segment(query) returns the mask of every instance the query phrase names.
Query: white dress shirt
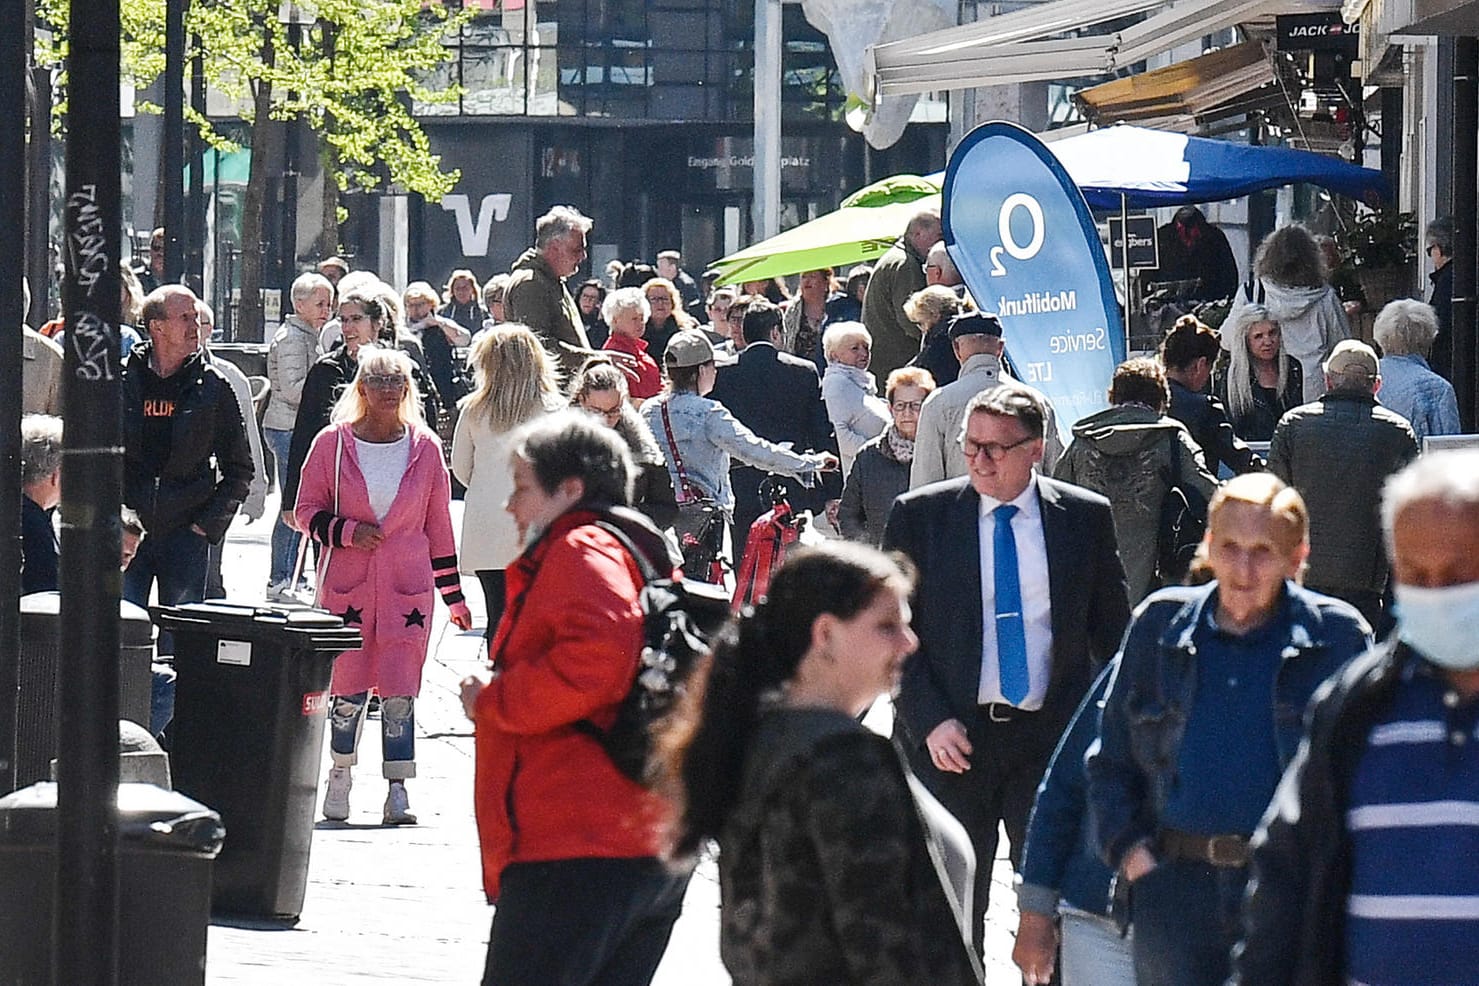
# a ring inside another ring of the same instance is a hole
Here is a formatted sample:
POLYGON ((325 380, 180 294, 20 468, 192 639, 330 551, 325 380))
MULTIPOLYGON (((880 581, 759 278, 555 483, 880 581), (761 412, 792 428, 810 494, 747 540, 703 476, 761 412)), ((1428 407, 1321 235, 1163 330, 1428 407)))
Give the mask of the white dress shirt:
MULTIPOLYGON (((1051 668, 1052 642, 1049 571, 1036 473, 1020 496, 1010 502, 1019 509, 1010 522, 1016 544, 1029 679, 1028 693, 1018 707, 1034 712, 1041 708, 1048 689, 1051 668)), ((1007 703, 1001 691, 995 613, 995 574, 994 540, 996 520, 992 513, 1002 502, 982 494, 978 521, 980 550, 982 626, 982 662, 978 692, 978 704, 1007 703)))

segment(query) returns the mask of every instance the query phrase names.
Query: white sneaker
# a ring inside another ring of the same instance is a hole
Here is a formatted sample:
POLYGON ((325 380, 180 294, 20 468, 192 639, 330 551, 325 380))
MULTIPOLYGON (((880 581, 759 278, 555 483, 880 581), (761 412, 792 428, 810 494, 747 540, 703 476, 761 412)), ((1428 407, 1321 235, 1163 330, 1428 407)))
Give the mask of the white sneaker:
POLYGON ((295 601, 292 590, 293 586, 289 579, 270 583, 265 592, 265 599, 269 602, 290 602, 295 601))
POLYGON ((327 788, 323 804, 322 813, 326 819, 334 821, 346 821, 350 816, 349 797, 352 781, 350 767, 335 766, 330 769, 327 788))
POLYGON ((403 781, 394 780, 389 783, 389 789, 383 811, 383 824, 390 825, 416 824, 417 820, 416 816, 410 812, 408 796, 403 781))

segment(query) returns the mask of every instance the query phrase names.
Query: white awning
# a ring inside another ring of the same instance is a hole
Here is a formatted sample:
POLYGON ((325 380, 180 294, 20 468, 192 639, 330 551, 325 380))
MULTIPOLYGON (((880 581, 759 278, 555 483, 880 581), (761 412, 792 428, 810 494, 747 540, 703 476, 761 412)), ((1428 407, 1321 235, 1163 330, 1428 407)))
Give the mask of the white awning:
POLYGON ((1255 18, 1300 6, 1287 0, 1188 0, 1121 31, 1104 35, 1045 39, 1049 35, 1164 6, 1144 0, 1054 0, 1039 7, 868 49, 868 80, 873 97, 1107 74, 1200 37, 1255 18))

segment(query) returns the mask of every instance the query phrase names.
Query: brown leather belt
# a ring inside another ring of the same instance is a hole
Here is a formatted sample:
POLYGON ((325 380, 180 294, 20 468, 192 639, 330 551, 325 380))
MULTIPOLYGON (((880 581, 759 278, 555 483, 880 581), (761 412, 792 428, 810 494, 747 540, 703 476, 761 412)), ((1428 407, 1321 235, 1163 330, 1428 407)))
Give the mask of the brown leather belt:
POLYGON ((1164 829, 1159 833, 1158 846, 1161 852, 1170 859, 1202 862, 1221 868, 1238 868, 1246 866, 1249 860, 1249 847, 1247 837, 1235 834, 1201 835, 1170 829, 1164 829))

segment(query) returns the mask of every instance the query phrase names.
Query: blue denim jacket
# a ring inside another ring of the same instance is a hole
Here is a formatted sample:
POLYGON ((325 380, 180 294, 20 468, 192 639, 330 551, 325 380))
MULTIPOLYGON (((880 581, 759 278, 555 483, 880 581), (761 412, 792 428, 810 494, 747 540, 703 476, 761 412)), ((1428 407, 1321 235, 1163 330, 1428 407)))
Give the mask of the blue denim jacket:
MULTIPOLYGON (((1155 837, 1176 770, 1187 719, 1190 714, 1237 714, 1237 709, 1195 709, 1197 631, 1206 624, 1203 612, 1216 593, 1216 582, 1200 587, 1172 587, 1153 594, 1137 609, 1124 641, 1102 715, 1100 735, 1087 757, 1090 810, 1098 853, 1116 870, 1125 852, 1138 842, 1155 837)), ((1349 660, 1371 646, 1370 628, 1347 603, 1309 591, 1287 582, 1288 629, 1273 694, 1276 745, 1281 765, 1287 767, 1303 735, 1305 709, 1316 688, 1349 660)))
POLYGON ((721 403, 687 391, 652 398, 643 404, 640 413, 651 428, 667 464, 675 491, 681 501, 683 493, 674 458, 673 444, 664 426, 662 407, 667 404, 672 432, 687 478, 704 493, 714 498, 727 513, 733 510, 734 498, 729 475, 732 458, 760 469, 797 478, 810 488, 822 461, 822 453, 803 455, 761 438, 740 422, 721 403))
POLYGON ((1090 837, 1084 756, 1098 735, 1100 715, 1116 661, 1105 666, 1070 722, 1039 787, 1026 834, 1017 891, 1019 910, 1056 915, 1060 899, 1073 908, 1099 915, 1109 914, 1112 872, 1099 858, 1090 837))

